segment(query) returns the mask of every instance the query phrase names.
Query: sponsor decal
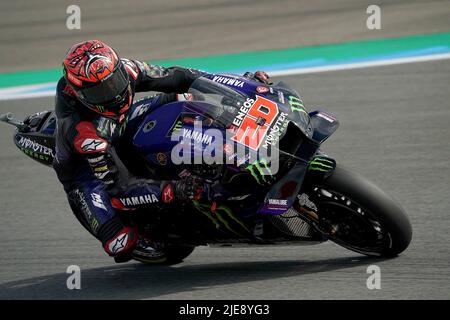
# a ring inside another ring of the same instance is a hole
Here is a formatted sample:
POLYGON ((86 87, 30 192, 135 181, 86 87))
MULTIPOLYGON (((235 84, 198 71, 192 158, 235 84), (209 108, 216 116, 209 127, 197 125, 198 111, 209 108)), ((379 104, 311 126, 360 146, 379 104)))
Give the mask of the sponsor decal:
MULTIPOLYGON (((38 160, 42 160, 47 162, 50 162, 52 159, 48 156, 44 156, 44 155, 33 152, 33 151, 22 148, 20 150, 25 154, 33 158, 38 160)), ((51 163, 47 163, 49 164, 51 163)))
POLYGON ((76 94, 72 87, 68 85, 66 85, 63 91, 66 94, 72 97, 75 97, 76 95, 76 94))
POLYGON ((67 72, 67 76, 70 81, 76 85, 80 87, 82 86, 82 81, 76 78, 71 72, 67 72))
MULTIPOLYGON (((119 123, 120 123, 119 129, 118 136, 121 137, 127 127, 128 122, 129 118, 127 117, 126 117, 122 120, 119 119, 119 123)), ((122 118, 122 116, 126 116, 124 114, 120 117, 122 118)))
POLYGON ((159 164, 165 166, 167 163, 167 158, 166 154, 162 153, 158 153, 156 156, 156 158, 159 164))
POLYGON ((102 165, 104 166, 96 167, 94 168, 94 172, 103 172, 108 171, 108 166, 106 165, 102 165))
POLYGON ((336 120, 335 118, 331 117, 331 116, 321 112, 317 113, 317 116, 322 118, 326 120, 331 123, 335 122, 336 120))
POLYGON ((286 121, 288 114, 283 112, 281 112, 275 123, 271 128, 263 145, 263 147, 267 149, 269 145, 273 145, 277 143, 279 141, 280 137, 285 130, 289 122, 287 121, 286 121))
POLYGON ((179 117, 172 126, 170 130, 168 131, 167 136, 167 137, 171 137, 172 135, 177 133, 181 130, 183 123, 179 117))
POLYGON ((108 211, 107 210, 102 200, 100 195, 96 193, 93 193, 91 194, 92 200, 93 205, 106 211, 108 211))
POLYGON ((105 150, 107 146, 107 142, 103 140, 97 139, 92 139, 88 138, 83 141, 81 145, 81 149, 86 152, 93 151, 103 151, 105 150))
POLYGON ((180 131, 182 126, 183 126, 183 122, 181 120, 177 120, 174 124, 172 128, 171 128, 169 132, 170 132, 170 134, 176 133, 180 131))
POLYGON ((159 201, 155 194, 146 194, 148 195, 140 196, 121 198, 119 198, 120 202, 125 206, 135 206, 139 205, 152 204, 159 201))
POLYGON ((257 183, 261 185, 265 185, 269 184, 273 182, 275 178, 273 176, 267 161, 263 160, 261 160, 247 166, 246 168, 250 173, 257 183))
POLYGON ((104 160, 105 156, 103 155, 100 156, 95 158, 89 158, 87 159, 90 164, 94 165, 104 160))
POLYGON ((177 101, 193 101, 193 95, 190 93, 185 93, 181 94, 177 94, 177 101))
POLYGON ((144 62, 143 62, 146 75, 151 78, 161 78, 167 76, 169 73, 169 71, 164 67, 151 64, 150 65, 144 62))
POLYGON ((111 198, 111 203, 113 208, 120 210, 133 210, 136 208, 126 208, 119 199, 115 198, 111 198))
POLYGON ((294 96, 289 96, 288 99, 289 104, 291 107, 291 111, 294 112, 296 111, 306 113, 307 115, 307 111, 306 111, 302 100, 294 96))
POLYGON ((76 198, 80 209, 83 213, 89 223, 91 228, 95 235, 97 232, 99 228, 99 223, 95 216, 92 213, 86 201, 83 193, 78 189, 76 189, 75 192, 76 198))
POLYGON ((268 203, 271 205, 283 206, 287 206, 287 200, 285 199, 268 199, 268 203))
POLYGON ((107 136, 113 136, 116 130, 117 126, 117 125, 113 120, 103 117, 99 120, 98 126, 97 124, 97 129, 102 135, 107 136))
POLYGON ((95 173, 94 174, 97 179, 103 180, 109 172, 109 170, 105 172, 95 173))
MULTIPOLYGON (((237 158, 238 155, 237 152, 235 152, 229 155, 225 154, 227 155, 227 163, 231 162, 233 159, 237 158)), ((239 160, 237 162, 237 166, 239 166, 243 163, 246 162, 244 161, 240 163, 238 162, 239 160)))
POLYGON ((288 209, 288 204, 286 199, 268 199, 267 205, 267 209, 274 210, 280 210, 284 211, 288 209))
POLYGON ((232 155, 233 151, 233 146, 229 144, 224 144, 223 147, 223 151, 224 151, 226 155, 232 155))
POLYGON ((24 148, 39 154, 54 157, 53 151, 52 149, 42 145, 28 138, 24 137, 21 136, 20 140, 18 142, 19 145, 24 148))
POLYGON ((171 186, 172 185, 168 185, 163 189, 163 193, 162 196, 163 202, 168 203, 172 202, 174 200, 174 196, 173 189, 171 186))
POLYGON ((150 106, 150 103, 146 103, 146 104, 141 105, 135 108, 135 109, 132 114, 129 118, 130 118, 130 120, 140 116, 147 112, 150 106))
POLYGON ((212 80, 215 82, 227 85, 229 85, 240 88, 243 88, 245 83, 244 81, 229 77, 219 76, 214 76, 212 80))
POLYGON ((104 160, 104 156, 102 156, 92 159, 88 159, 88 161, 90 165, 94 172, 94 174, 98 179, 103 180, 110 172, 110 171, 108 166, 104 160))
POLYGON ((255 101, 254 99, 247 98, 246 102, 243 103, 242 107, 238 110, 238 114, 236 116, 233 120, 232 124, 237 127, 239 127, 242 123, 243 122, 245 117, 249 110, 253 105, 255 101))
POLYGON ((231 139, 256 151, 258 150, 266 136, 267 132, 279 113, 278 105, 274 102, 261 96, 257 96, 256 100, 248 98, 239 110, 237 115, 233 120, 232 124, 237 127, 236 134, 231 139))
POLYGON ((150 132, 154 128, 156 124, 156 120, 152 120, 148 122, 144 125, 143 130, 143 132, 146 133, 150 132))
POLYGON ((197 201, 193 201, 193 203, 197 210, 198 210, 210 219, 217 229, 221 229, 224 228, 234 234, 240 237, 247 235, 251 233, 250 231, 240 217, 236 216, 233 212, 229 207, 222 205, 217 205, 216 201, 212 204, 203 204, 197 201))
POLYGON ((192 175, 191 174, 187 169, 183 169, 179 174, 178 176, 181 178, 187 177, 192 175))
POLYGON ((112 241, 109 246, 108 250, 114 254, 116 254, 123 250, 126 247, 128 239, 128 235, 127 233, 123 233, 116 238, 115 241, 112 241))
POLYGON ((166 136, 167 137, 172 137, 173 134, 177 134, 182 128, 184 123, 185 124, 194 124, 196 120, 197 121, 201 121, 201 118, 196 114, 183 112, 178 116, 176 120, 171 127, 166 136))
POLYGON ((266 93, 269 91, 269 88, 268 88, 264 86, 258 86, 256 89, 257 92, 261 94, 266 93))
POLYGON ((249 197, 250 195, 251 197, 251 194, 247 194, 247 195, 240 196, 236 196, 230 197, 226 200, 230 201, 240 201, 245 199, 249 197))
POLYGON ((121 136, 122 136, 122 135, 124 132, 126 128, 129 118, 127 116, 124 120, 126 121, 122 122, 121 123, 119 130, 119 134, 117 135, 121 136))
MULTIPOLYGON (((123 124, 125 120, 125 124, 128 120, 128 117, 124 114, 122 114, 119 118, 119 124, 120 122, 123 126, 123 124)), ((122 130, 125 130, 123 129, 125 128, 121 127, 122 130)))
POLYGON ((287 198, 291 197, 296 190, 298 185, 297 181, 292 180, 284 183, 280 190, 280 196, 283 198, 287 198))
MULTIPOLYGON (((251 157, 249 153, 247 156, 241 157, 236 160, 236 165, 239 166, 244 165, 242 164, 248 163, 251 157)), ((239 154, 235 153, 228 158, 230 160, 238 157, 238 155, 239 154)))
POLYGON ((316 156, 312 159, 313 160, 309 162, 308 169, 310 171, 330 172, 334 170, 336 166, 336 164, 335 160, 324 156, 316 156))
POLYGON ((127 71, 132 77, 135 81, 137 79, 138 75, 138 69, 134 63, 131 60, 123 58, 121 59, 127 71))
POLYGON ((278 91, 278 98, 280 102, 280 103, 285 104, 285 102, 284 93, 282 91, 278 91))
POLYGON ((182 135, 184 139, 186 139, 199 143, 210 145, 212 142, 213 137, 202 132, 184 128, 182 130, 182 135))

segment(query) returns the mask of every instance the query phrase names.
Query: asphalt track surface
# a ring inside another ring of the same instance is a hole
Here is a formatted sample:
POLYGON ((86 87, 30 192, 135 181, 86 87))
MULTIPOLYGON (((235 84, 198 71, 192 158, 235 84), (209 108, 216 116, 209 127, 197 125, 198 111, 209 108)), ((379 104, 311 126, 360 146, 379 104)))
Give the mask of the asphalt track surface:
MULTIPOLYGON (((338 71, 280 78, 300 90, 309 109, 321 106, 340 116, 341 127, 323 147, 341 163, 370 179, 402 204, 411 218, 414 233, 411 245, 400 257, 388 260, 370 259, 329 243, 308 247, 285 247, 226 249, 198 248, 184 263, 171 267, 152 267, 133 262, 117 265, 104 254, 98 242, 81 227, 70 211, 63 190, 52 170, 42 166, 22 154, 12 143, 12 127, 0 124, 0 299, 351 299, 450 299, 449 211, 450 149, 448 141, 450 134, 450 61, 438 61, 345 71, 338 71), (77 265, 81 267, 82 289, 69 291, 66 287, 68 265, 77 265), (367 267, 373 264, 381 267, 381 290, 367 290, 367 267)), ((0 72, 36 68, 57 67, 61 56, 71 43, 89 37, 98 37, 112 43, 124 56, 148 59, 278 48, 320 43, 431 32, 448 31, 448 1, 380 1, 386 8, 382 31, 369 32, 365 27, 365 5, 358 1, 326 2, 283 1, 281 6, 270 6, 271 1, 246 1, 245 6, 239 1, 216 1, 197 0, 179 5, 174 2, 156 1, 152 9, 161 14, 151 15, 154 11, 139 9, 137 3, 111 1, 108 7, 93 1, 85 4, 93 9, 78 34, 60 28, 65 22, 65 8, 71 1, 53 1, 31 2, 27 1, 1 2, 0 7, 1 47, 0 72), (117 26, 123 33, 108 33, 111 26, 117 26), (134 20, 123 19, 123 12, 134 20)), ((0 102, 0 113, 13 111, 19 118, 31 113, 53 108, 53 98, 46 98, 0 102)))
POLYGON ((75 43, 91 38, 98 38, 112 45, 122 56, 144 60, 165 59, 256 50, 265 50, 367 39, 394 37, 426 33, 445 32, 449 31, 450 0, 338 0, 155 0, 115 0, 103 1, 83 0, 79 1, 67 0, 15 0, 11 1, 0 1, 0 72, 47 68, 58 68, 67 49, 75 43), (68 30, 66 26, 66 7, 77 3, 81 10, 81 30, 68 30), (375 3, 381 7, 381 30, 368 30, 366 26, 367 7, 375 3))
MULTIPOLYGON (((53 172, 21 154, 11 142, 12 129, 5 125, 0 126, 0 183, 1 205, 0 298, 18 298, 159 299, 374 299, 450 298, 449 207, 450 148, 448 144, 450 116, 449 102, 450 62, 441 61, 279 78, 302 90, 305 101, 310 107, 321 106, 339 115, 341 127, 325 145, 325 149, 347 167, 351 168, 373 181, 403 205, 412 220, 414 232, 412 244, 400 257, 389 260, 369 259, 329 243, 308 247, 284 247, 228 249, 198 248, 184 263, 170 267, 147 266, 133 262, 116 266, 102 251, 99 244, 78 224, 67 205, 64 193, 53 172), (82 290, 69 291, 66 287, 66 267, 77 264, 82 270, 82 290), (381 268, 382 280, 380 290, 367 290, 367 266, 375 264, 381 268)), ((52 104, 52 98, 1 102, 0 112, 13 110, 20 116, 44 109, 52 104)))

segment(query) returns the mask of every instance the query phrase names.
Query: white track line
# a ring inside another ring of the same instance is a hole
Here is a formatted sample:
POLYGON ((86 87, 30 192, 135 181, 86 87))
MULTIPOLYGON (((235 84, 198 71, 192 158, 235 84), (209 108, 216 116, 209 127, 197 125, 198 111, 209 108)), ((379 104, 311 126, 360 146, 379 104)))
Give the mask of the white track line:
MULTIPOLYGON (((450 53, 445 53, 443 54, 433 54, 431 55, 403 58, 352 63, 324 66, 316 67, 302 68, 274 71, 267 72, 273 77, 278 76, 284 76, 315 73, 363 68, 375 67, 400 64, 413 63, 439 60, 450 59, 450 53)), ((49 90, 38 92, 25 92, 28 90, 32 90, 52 85, 56 86, 56 83, 43 83, 45 84, 29 85, 0 89, 0 100, 10 100, 32 98, 53 96, 56 92, 53 90, 49 90)))
POLYGON ((443 54, 436 54, 424 56, 419 56, 413 57, 382 60, 362 62, 343 64, 324 66, 316 67, 302 68, 292 69, 269 72, 270 76, 281 76, 303 74, 324 72, 354 69, 363 68, 383 66, 401 64, 421 62, 450 59, 450 53, 443 54))
POLYGON ((55 82, 49 82, 51 83, 46 83, 30 85, 26 85, 14 87, 9 87, 0 89, 0 100, 8 100, 21 99, 41 97, 55 96, 55 89, 48 90, 36 92, 26 92, 29 91, 37 90, 42 88, 51 87, 55 88, 57 83, 55 82))

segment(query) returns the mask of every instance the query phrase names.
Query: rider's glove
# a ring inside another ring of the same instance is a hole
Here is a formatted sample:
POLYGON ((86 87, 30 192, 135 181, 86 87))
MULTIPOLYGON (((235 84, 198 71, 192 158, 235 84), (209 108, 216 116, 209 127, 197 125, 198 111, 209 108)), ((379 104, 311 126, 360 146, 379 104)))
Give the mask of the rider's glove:
POLYGON ((272 82, 270 82, 270 80, 269 76, 266 72, 262 71, 256 71, 254 77, 261 82, 268 85, 272 84, 272 82))
POLYGON ((200 178, 193 176, 189 176, 180 180, 172 181, 167 183, 163 183, 161 196, 163 202, 167 203, 171 203, 173 201, 188 201, 206 199, 204 200, 209 200, 210 189, 210 185, 200 178))
POLYGON ((255 73, 247 72, 243 75, 244 77, 249 79, 258 81, 265 84, 270 85, 273 83, 271 81, 270 83, 270 78, 268 74, 266 72, 262 71, 256 71, 255 73))
POLYGON ((322 155, 317 155, 313 157, 313 158, 308 164, 308 173, 313 176, 317 178, 325 178, 332 174, 334 171, 336 167, 336 161, 333 159, 329 157, 322 155))

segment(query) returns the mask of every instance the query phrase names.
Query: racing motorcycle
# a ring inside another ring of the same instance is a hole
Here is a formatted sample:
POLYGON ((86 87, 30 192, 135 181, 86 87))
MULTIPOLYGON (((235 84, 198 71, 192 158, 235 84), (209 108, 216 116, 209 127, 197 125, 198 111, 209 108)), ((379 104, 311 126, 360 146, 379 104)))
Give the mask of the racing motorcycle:
MULTIPOLYGON (((318 244, 330 240, 346 248, 365 255, 389 257, 398 255, 408 247, 412 236, 412 228, 406 213, 399 204, 366 179, 338 165, 322 176, 310 168, 318 155, 324 155, 321 146, 338 128, 339 122, 335 115, 323 110, 307 111, 298 92, 282 82, 266 85, 235 75, 206 75, 196 80, 182 99, 163 105, 157 104, 158 96, 144 98, 133 104, 125 126, 119 127, 106 119, 98 130, 119 130, 123 132, 117 151, 124 164, 134 176, 164 180, 180 179, 187 176, 200 177, 211 185, 215 195, 207 201, 194 200, 175 205, 162 204, 156 212, 118 212, 121 218, 138 226, 140 232, 158 240, 165 252, 164 258, 153 259, 149 256, 134 256, 135 260, 150 263, 179 263, 191 253, 196 246, 206 245, 216 247, 318 244), (185 160, 200 155, 213 148, 212 156, 221 155, 223 161, 179 161, 180 155, 185 160), (269 148, 276 157, 258 158, 258 152, 269 148)), ((15 120, 11 113, 2 115, 0 120, 15 126, 14 143, 23 153, 42 164, 51 166, 55 155, 54 133, 57 121, 53 111, 44 111, 27 117, 24 121, 15 120)), ((137 203, 146 199, 123 199, 137 203)), ((327 171, 320 164, 317 171, 327 171)))

